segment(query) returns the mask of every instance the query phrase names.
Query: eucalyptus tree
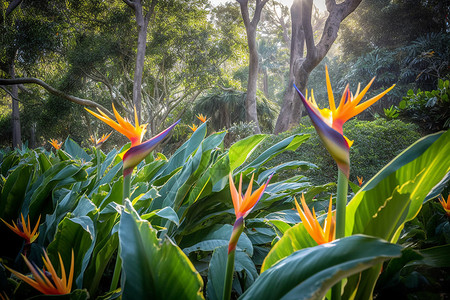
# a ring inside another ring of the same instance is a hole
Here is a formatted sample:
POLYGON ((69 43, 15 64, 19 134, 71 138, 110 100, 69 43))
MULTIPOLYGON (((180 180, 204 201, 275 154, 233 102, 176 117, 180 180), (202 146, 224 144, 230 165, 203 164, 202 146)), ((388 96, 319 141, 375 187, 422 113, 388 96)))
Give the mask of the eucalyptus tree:
POLYGON ((261 13, 263 8, 268 1, 269 0, 256 0, 253 16, 251 19, 248 4, 249 0, 238 0, 240 7, 243 21, 246 29, 249 52, 249 71, 246 101, 246 122, 255 122, 255 133, 259 133, 261 132, 258 121, 256 103, 257 82, 259 66, 258 55, 258 50, 256 41, 257 27, 261 17, 261 13))
MULTIPOLYGON (((61 6, 63 1, 52 1, 52 3, 35 1, 25 1, 14 0, 12 1, 6 1, 2 7, 0 34, 0 75, 13 80, 17 77, 31 72, 38 60, 47 55, 57 47, 60 41, 57 33, 61 24, 61 20, 57 14, 57 10, 61 6)), ((28 93, 29 91, 24 86, 17 84, 12 84, 10 87, 0 86, 3 91, 11 97, 12 135, 12 143, 13 147, 17 147, 21 145, 22 134, 20 121, 19 102, 20 101, 19 90, 28 93)))
POLYGON ((146 52, 148 26, 151 19, 154 13, 156 4, 158 3, 158 0, 145 1, 139 0, 122 0, 134 11, 138 35, 136 61, 134 73, 133 92, 133 104, 136 110, 139 122, 141 121, 141 94, 142 78, 144 70, 145 50, 146 52))
MULTIPOLYGON (((64 39, 68 41, 63 53, 66 65, 65 73, 59 74, 59 83, 54 86, 37 78, 0 79, 0 85, 10 85, 18 82, 39 84, 55 96, 48 99, 53 101, 46 111, 51 112, 55 102, 64 103, 68 100, 84 106, 94 106, 109 114, 106 108, 113 102, 117 109, 132 116, 134 108, 138 102, 142 104, 142 116, 152 124, 151 132, 155 132, 169 118, 175 118, 182 114, 186 106, 191 104, 202 91, 214 85, 221 72, 219 66, 232 55, 231 48, 226 45, 231 40, 222 38, 208 20, 207 0, 190 1, 186 0, 162 1, 111 1, 111 2, 95 1, 68 1, 68 10, 60 11, 61 15, 67 18, 68 27, 72 30, 64 31, 64 39), (144 33, 136 15, 136 11, 142 14, 144 21, 143 25, 148 25, 144 33), (143 11, 137 9, 140 4, 143 11), (137 100, 137 96, 141 96, 141 101, 137 100)), ((80 116, 83 110, 77 109, 80 116)))
POLYGON ((362 0, 348 0, 338 3, 333 0, 325 0, 328 15, 319 40, 316 45, 312 23, 313 0, 294 0, 291 9, 291 14, 292 30, 290 56, 290 72, 288 85, 284 97, 282 106, 277 121, 274 132, 276 134, 287 130, 294 125, 298 124, 301 117, 302 109, 300 101, 296 101, 293 85, 295 83, 300 90, 305 91, 309 76, 312 71, 323 59, 330 49, 336 38, 341 22, 351 13, 357 8, 362 0), (303 54, 306 49, 306 56, 303 54))

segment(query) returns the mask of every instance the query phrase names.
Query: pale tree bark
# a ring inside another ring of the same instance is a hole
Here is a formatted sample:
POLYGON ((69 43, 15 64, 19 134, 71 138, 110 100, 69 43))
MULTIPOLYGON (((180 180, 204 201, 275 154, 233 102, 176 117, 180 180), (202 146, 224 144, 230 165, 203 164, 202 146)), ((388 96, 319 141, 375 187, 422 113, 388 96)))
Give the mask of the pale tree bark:
POLYGON ((261 17, 261 12, 264 6, 269 0, 256 0, 255 11, 252 19, 250 20, 248 4, 248 0, 236 0, 239 2, 241 13, 246 30, 249 53, 249 71, 247 91, 245 103, 246 107, 246 121, 249 122, 253 121, 255 125, 254 133, 261 133, 257 116, 256 94, 257 90, 257 83, 259 66, 258 63, 258 53, 256 41, 256 30, 261 17))
POLYGON ((141 123, 141 111, 142 91, 141 91, 145 57, 147 37, 147 30, 150 19, 154 12, 155 7, 158 1, 154 0, 151 1, 149 9, 144 12, 143 1, 139 0, 123 0, 126 4, 132 8, 135 14, 136 21, 138 33, 137 52, 136 61, 133 84, 133 104, 136 109, 138 117, 139 123, 141 123))
POLYGON ((357 8, 362 0, 347 0, 338 4, 333 0, 326 0, 326 6, 329 14, 324 26, 322 34, 319 42, 315 44, 311 17, 313 9, 313 0, 294 0, 291 10, 292 26, 290 72, 289 82, 284 97, 283 102, 277 122, 274 131, 275 134, 283 132, 298 124, 300 120, 303 108, 293 88, 293 83, 303 92, 305 91, 309 76, 312 71, 323 59, 326 55, 336 39, 341 22, 352 12, 357 8), (306 43, 306 57, 303 56, 303 48, 306 43))
MULTIPOLYGON (((20 148, 22 143, 21 140, 21 132, 20 119, 19 104, 18 85, 12 85, 11 92, 10 97, 11 95, 12 123, 12 144, 13 148, 20 148)), ((9 66, 9 75, 13 80, 15 77, 15 64, 14 66, 15 57, 11 62, 9 66)))

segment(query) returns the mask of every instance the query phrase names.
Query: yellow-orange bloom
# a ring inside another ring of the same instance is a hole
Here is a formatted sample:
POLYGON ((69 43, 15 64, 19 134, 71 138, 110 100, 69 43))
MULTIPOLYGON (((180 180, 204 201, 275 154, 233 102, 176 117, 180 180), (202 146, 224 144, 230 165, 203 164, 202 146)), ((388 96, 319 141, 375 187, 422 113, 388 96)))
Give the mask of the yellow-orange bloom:
POLYGON ((100 110, 98 110, 100 114, 98 114, 86 108, 85 109, 90 113, 107 124, 114 129, 128 138, 131 142, 131 147, 137 146, 137 145, 141 144, 143 137, 147 130, 147 124, 139 125, 136 109, 134 110, 135 118, 135 126, 132 125, 126 118, 122 118, 118 113, 115 108, 113 103, 112 107, 113 107, 114 114, 117 120, 117 123, 100 110))
POLYGON ((54 139, 50 139, 49 142, 56 150, 60 149, 62 145, 62 142, 59 143, 58 140, 54 139))
POLYGON ((91 142, 95 145, 94 146, 98 148, 99 147, 109 138, 112 133, 112 132, 106 135, 104 133, 100 139, 96 139, 95 137, 91 135, 90 138, 91 142))
POLYGON ((301 202, 303 209, 303 211, 295 198, 296 207, 305 228, 310 235, 319 245, 333 241, 335 237, 335 220, 332 214, 332 199, 330 195, 329 209, 323 228, 320 225, 315 214, 314 207, 312 213, 306 204, 305 199, 303 193, 301 197, 301 202))
POLYGON ((357 176, 357 178, 359 186, 361 186, 363 183, 363 177, 361 176, 362 177, 357 176))
POLYGON ((54 268, 46 252, 44 250, 44 257, 42 257, 44 264, 44 269, 42 270, 37 268, 36 265, 32 264, 26 257, 22 255, 23 259, 33 275, 33 279, 7 267, 6 268, 20 279, 24 281, 31 286, 42 293, 48 295, 58 295, 69 294, 71 290, 74 272, 74 254, 72 249, 71 265, 69 275, 66 279, 66 274, 63 262, 60 254, 58 253, 60 263, 61 271, 61 278, 58 277, 54 268), (50 278, 46 275, 47 269, 51 276, 50 278))
POLYGON ((17 226, 14 221, 12 221, 12 225, 8 224, 7 222, 0 218, 7 227, 8 227, 14 232, 21 237, 25 239, 26 244, 30 244, 35 241, 39 234, 37 230, 39 226, 40 218, 42 216, 39 216, 38 220, 33 230, 31 230, 29 215, 27 218, 27 223, 26 223, 22 213, 21 216, 21 220, 18 221, 17 226))
POLYGON ((442 195, 439 198, 439 200, 447 215, 448 216, 450 217, 450 196, 449 194, 446 202, 444 198, 442 195))
POLYGON ((188 124, 188 126, 194 133, 198 128, 198 126, 194 124, 191 125, 193 126, 189 126, 188 124))
POLYGON ((206 117, 201 114, 198 114, 196 117, 203 123, 207 122, 206 121, 206 117))
POLYGON ((238 219, 242 217, 245 218, 257 203, 262 196, 272 176, 268 180, 266 183, 252 193, 252 188, 254 176, 253 173, 248 187, 246 192, 244 196, 242 196, 242 175, 241 173, 239 184, 239 190, 236 190, 232 176, 230 172, 229 177, 230 191, 235 211, 236 219, 238 219))

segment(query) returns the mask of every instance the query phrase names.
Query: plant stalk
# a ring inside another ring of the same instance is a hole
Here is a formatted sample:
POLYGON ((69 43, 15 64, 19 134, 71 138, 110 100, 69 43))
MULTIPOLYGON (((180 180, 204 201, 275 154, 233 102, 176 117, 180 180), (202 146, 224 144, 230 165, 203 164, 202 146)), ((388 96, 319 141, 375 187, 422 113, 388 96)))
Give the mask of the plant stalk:
POLYGON ((123 181, 123 202, 122 202, 123 204, 125 199, 130 197, 131 189, 131 174, 124 176, 123 181))
POLYGON ((97 184, 100 181, 101 177, 101 168, 100 159, 99 150, 100 150, 99 148, 95 148, 96 152, 97 164, 97 184))
POLYGON ((223 300, 229 300, 231 296, 232 285, 234 269, 235 255, 236 250, 235 249, 228 253, 228 254, 226 270, 225 276, 225 280, 223 294, 223 300))
POLYGON ((348 187, 348 180, 345 174, 340 170, 338 172, 337 194, 336 203, 336 233, 335 237, 337 239, 345 237, 345 224, 347 199, 348 187))
MULTIPOLYGON (((335 238, 337 239, 345 237, 345 228, 346 208, 347 202, 348 184, 348 180, 345 174, 339 169, 338 174, 337 192, 336 205, 336 229, 335 238)), ((331 300, 340 300, 341 296, 342 282, 340 281, 332 287, 331 300)))
POLYGON ((244 229, 244 219, 245 218, 241 217, 235 220, 228 247, 228 254, 226 270, 225 274, 225 278, 223 294, 223 300, 229 300, 231 296, 233 278, 234 270, 235 256, 236 248, 239 238, 242 233, 244 229))
MULTIPOLYGON (((114 269, 113 277, 111 282, 110 291, 110 292, 114 291, 117 287, 118 284, 121 271, 121 264, 122 262, 120 256, 121 252, 120 249, 120 245, 118 251, 118 252, 114 269)), ((125 199, 129 198, 131 189, 131 174, 129 174, 123 177, 123 199, 122 204, 124 203, 125 199)))

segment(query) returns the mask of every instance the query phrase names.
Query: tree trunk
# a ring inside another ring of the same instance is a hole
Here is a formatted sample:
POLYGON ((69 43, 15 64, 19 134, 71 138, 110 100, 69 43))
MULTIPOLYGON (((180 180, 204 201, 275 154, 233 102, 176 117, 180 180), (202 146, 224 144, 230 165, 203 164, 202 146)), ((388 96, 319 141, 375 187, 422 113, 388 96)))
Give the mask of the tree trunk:
MULTIPOLYGON (((11 93, 12 105, 11 104, 12 112, 12 144, 13 148, 20 148, 22 143, 21 142, 21 132, 20 119, 19 104, 18 85, 12 85, 11 93)), ((9 68, 9 74, 12 79, 15 79, 15 71, 14 60, 11 61, 9 68)))
POLYGON ((326 21, 319 44, 315 45, 311 19, 313 4, 313 0, 294 0, 291 10, 292 26, 291 51, 290 68, 290 78, 278 119, 274 131, 275 134, 283 132, 298 124, 300 120, 303 107, 298 100, 293 88, 293 82, 303 92, 305 91, 309 76, 312 71, 323 59, 328 52, 337 37, 337 33, 341 22, 352 12, 357 8, 362 0, 347 0, 338 4, 333 0, 326 0, 326 4, 329 15, 326 21), (303 44, 306 44, 307 53, 305 58, 303 58, 303 44), (299 44, 301 47, 297 48, 299 44))
POLYGON ((249 73, 247 91, 245 103, 246 107, 246 121, 249 122, 253 121, 255 124, 254 132, 257 134, 261 133, 258 120, 257 113, 256 95, 257 87, 257 82, 259 65, 258 60, 258 53, 256 41, 256 31, 261 15, 262 9, 268 0, 256 0, 255 12, 251 21, 250 20, 248 6, 248 0, 236 0, 239 1, 241 13, 246 30, 249 50, 249 73))
POLYGON ((153 15, 154 9, 158 1, 156 0, 152 0, 149 10, 145 14, 144 12, 143 5, 141 0, 137 0, 133 1, 129 0, 122 0, 134 10, 136 21, 138 33, 137 52, 135 69, 133 83, 133 104, 136 110, 138 118, 139 123, 141 123, 141 107, 142 93, 141 95, 142 80, 144 68, 145 56, 146 48, 147 30, 150 18, 153 15))
POLYGON ((142 80, 144 65, 146 46, 147 31, 148 21, 143 15, 142 5, 141 1, 135 1, 135 13, 138 32, 137 53, 133 84, 133 104, 136 110, 139 122, 141 124, 141 101, 142 97, 141 92, 142 80))
POLYGON ((29 148, 32 149, 36 148, 36 123, 34 122, 33 121, 30 127, 30 139, 29 148))
POLYGON ((250 26, 247 29, 247 35, 249 51, 249 73, 247 91, 245 103, 246 111, 246 122, 255 122, 255 127, 254 132, 257 134, 261 133, 258 120, 257 113, 256 94, 257 90, 258 68, 259 70, 258 54, 256 42, 256 27, 250 26))
POLYGON ((294 101, 295 97, 295 90, 293 86, 295 84, 301 89, 303 88, 297 85, 299 82, 295 80, 296 69, 302 64, 303 57, 305 38, 301 20, 302 8, 302 0, 294 0, 294 1, 291 7, 291 12, 292 34, 290 48, 290 65, 288 86, 286 88, 283 98, 283 103, 275 126, 274 133, 277 134, 289 130, 292 126, 297 125, 292 123, 293 110, 295 105, 294 101))

